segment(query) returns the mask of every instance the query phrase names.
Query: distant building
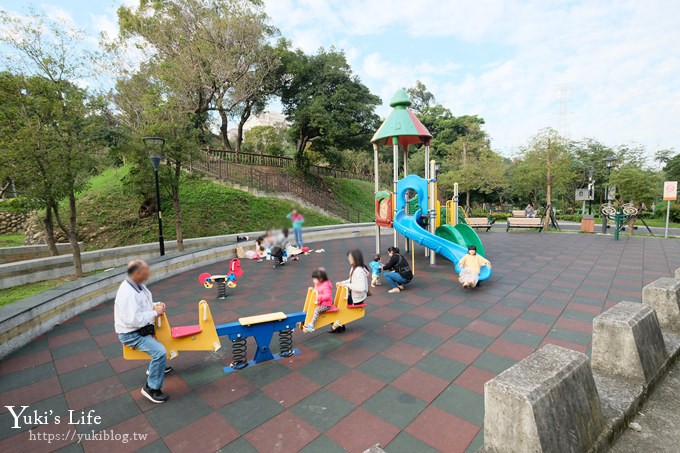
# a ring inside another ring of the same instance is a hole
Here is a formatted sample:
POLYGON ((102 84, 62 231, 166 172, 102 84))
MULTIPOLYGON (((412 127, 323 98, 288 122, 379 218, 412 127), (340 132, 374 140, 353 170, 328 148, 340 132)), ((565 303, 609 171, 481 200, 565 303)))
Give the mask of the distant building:
MULTIPOLYGON (((285 115, 279 112, 266 111, 258 115, 252 116, 243 126, 244 133, 250 130, 254 127, 263 126, 284 127, 288 125, 285 115)), ((235 138, 237 135, 237 128, 229 128, 228 134, 230 138, 235 138)))

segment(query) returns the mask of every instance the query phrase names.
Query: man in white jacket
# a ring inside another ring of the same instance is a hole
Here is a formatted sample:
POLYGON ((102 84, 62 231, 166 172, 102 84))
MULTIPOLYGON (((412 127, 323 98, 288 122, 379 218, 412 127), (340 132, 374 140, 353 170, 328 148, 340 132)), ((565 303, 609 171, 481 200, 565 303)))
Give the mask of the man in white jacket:
POLYGON ((134 260, 128 263, 126 280, 122 282, 116 295, 114 311, 115 323, 115 330, 122 344, 147 353, 152 357, 147 373, 147 381, 141 391, 142 395, 154 403, 162 403, 168 400, 168 396, 162 392, 162 387, 164 375, 173 370, 166 366, 167 353, 165 347, 153 336, 156 317, 162 315, 165 311, 165 304, 153 302, 152 294, 144 284, 150 276, 149 264, 141 260, 134 260))

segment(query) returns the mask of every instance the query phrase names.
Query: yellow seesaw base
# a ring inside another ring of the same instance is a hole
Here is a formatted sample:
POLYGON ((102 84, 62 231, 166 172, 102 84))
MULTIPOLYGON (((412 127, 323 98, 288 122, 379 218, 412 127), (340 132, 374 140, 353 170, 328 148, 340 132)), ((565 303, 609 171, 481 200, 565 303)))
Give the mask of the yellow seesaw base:
MULTIPOLYGON (((348 308, 347 303, 347 289, 343 286, 339 286, 336 291, 334 301, 334 306, 338 308, 338 311, 329 313, 327 312, 321 314, 315 324, 315 329, 337 322, 343 325, 350 323, 364 317, 366 311, 365 307, 348 308)), ((317 298, 317 292, 312 288, 308 288, 308 290, 303 311, 307 312, 304 325, 311 323, 316 306, 315 302, 317 298)))
MULTIPOLYGON (((221 343, 217 334, 214 320, 212 316, 207 302, 203 300, 198 303, 198 312, 200 332, 193 335, 184 336, 180 338, 173 338, 170 324, 166 315, 164 314, 156 318, 155 329, 156 333, 155 336, 157 340, 165 346, 169 360, 177 357, 180 351, 218 351, 221 347, 221 343)), ((150 360, 150 355, 123 345, 123 355, 125 360, 150 360)))

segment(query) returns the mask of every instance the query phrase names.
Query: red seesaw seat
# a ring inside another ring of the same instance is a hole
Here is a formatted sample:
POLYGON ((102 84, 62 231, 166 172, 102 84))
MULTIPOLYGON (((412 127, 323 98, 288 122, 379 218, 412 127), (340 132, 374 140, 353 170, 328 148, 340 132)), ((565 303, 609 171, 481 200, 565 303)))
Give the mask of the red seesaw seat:
POLYGON ((363 308, 367 306, 368 305, 364 303, 362 304, 358 304, 352 305, 348 304, 347 307, 349 309, 363 308))
POLYGON ((339 308, 336 306, 334 305, 330 307, 325 313, 330 313, 339 311, 339 308))
POLYGON ((189 325, 185 326, 173 327, 171 330, 171 334, 172 338, 181 338, 194 335, 200 334, 202 331, 200 325, 189 325))

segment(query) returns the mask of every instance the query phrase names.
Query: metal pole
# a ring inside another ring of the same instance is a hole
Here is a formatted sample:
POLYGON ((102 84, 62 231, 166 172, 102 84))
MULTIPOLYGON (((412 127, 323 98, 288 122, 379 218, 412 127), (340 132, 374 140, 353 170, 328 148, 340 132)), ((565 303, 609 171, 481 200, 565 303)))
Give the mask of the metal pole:
MULTIPOLYGON (((430 145, 428 141, 425 146, 425 150, 424 175, 425 179, 429 181, 430 175, 430 169, 429 165, 430 157, 430 145)), ((430 249, 426 248, 424 249, 425 257, 429 257, 430 255, 430 249)))
POLYGON ((669 220, 670 214, 671 202, 669 199, 667 202, 666 225, 665 226, 665 233, 664 238, 668 238, 669 220))
MULTIPOLYGON (((435 186, 436 180, 435 161, 431 159, 430 164, 429 174, 431 177, 428 182, 429 194, 428 200, 429 216, 429 229, 431 234, 435 236, 436 222, 436 190, 435 186)), ((436 253, 432 250, 430 253, 430 265, 433 266, 436 264, 436 253)))
POLYGON ((453 226, 456 226, 459 222, 459 195, 458 182, 454 183, 454 197, 453 210, 454 208, 453 217, 453 226))
MULTIPOLYGON (((404 160, 403 165, 404 176, 405 178, 408 174, 408 145, 406 144, 404 145, 403 146, 403 156, 404 160)), ((405 248, 406 252, 410 251, 410 243, 408 239, 404 237, 405 243, 405 248)))
MULTIPOLYGON (((609 177, 611 173, 611 168, 608 167, 608 177, 605 186, 605 196, 607 204, 607 206, 611 206, 611 202, 609 199, 609 177)), ((607 216, 602 213, 602 234, 607 234, 607 216)))
MULTIPOLYGON (((373 146, 374 154, 374 191, 376 195, 379 190, 379 153, 378 144, 374 142, 373 146)), ((377 254, 380 253, 380 228, 376 221, 376 223, 375 253, 377 254)), ((377 218, 377 211, 376 213, 376 220, 377 218)), ((376 207, 377 210, 377 204, 376 207)))
MULTIPOLYGON (((399 153, 398 138, 393 136, 393 192, 394 196, 393 217, 393 222, 396 217, 397 213, 397 206, 398 202, 397 197, 398 167, 399 163, 399 153)), ((394 228, 393 233, 393 246, 396 247, 398 246, 398 234, 396 228, 394 228)))
POLYGON ((157 201, 158 226, 159 230, 159 240, 160 256, 164 256, 165 252, 163 232, 162 217, 161 204, 159 182, 159 177, 158 170, 154 168, 155 181, 155 185, 157 201))

